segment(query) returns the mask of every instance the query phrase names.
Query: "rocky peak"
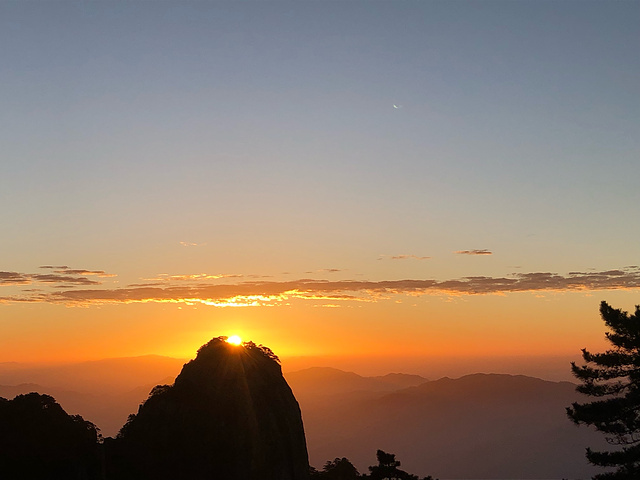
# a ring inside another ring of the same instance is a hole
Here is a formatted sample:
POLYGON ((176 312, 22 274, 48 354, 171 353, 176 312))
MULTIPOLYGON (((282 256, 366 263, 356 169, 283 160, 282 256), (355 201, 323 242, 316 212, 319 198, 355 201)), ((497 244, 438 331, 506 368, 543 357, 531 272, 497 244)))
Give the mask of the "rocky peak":
POLYGON ((283 377, 278 359, 269 348, 249 342, 239 345, 226 343, 226 336, 213 339, 199 349, 196 358, 184 365, 174 384, 155 387, 136 415, 131 417, 115 441, 110 442, 114 478, 164 479, 187 478, 194 480, 223 478, 227 480, 299 480, 308 479, 308 460, 300 407, 283 377))

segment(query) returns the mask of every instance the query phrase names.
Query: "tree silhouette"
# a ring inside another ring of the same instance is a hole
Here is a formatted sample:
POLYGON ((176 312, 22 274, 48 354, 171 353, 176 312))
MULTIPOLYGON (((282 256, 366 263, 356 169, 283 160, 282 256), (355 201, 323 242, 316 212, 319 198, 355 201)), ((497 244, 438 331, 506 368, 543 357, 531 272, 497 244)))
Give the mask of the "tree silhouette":
POLYGON ((320 478, 330 480, 353 480, 361 478, 357 469, 347 458, 343 457, 344 458, 336 458, 332 461, 327 461, 323 468, 323 473, 318 477, 320 478))
POLYGON ((599 452, 587 448, 586 458, 594 465, 606 467, 616 467, 615 471, 596 475, 593 479, 604 480, 636 480, 640 478, 640 306, 636 306, 635 314, 631 315, 619 309, 614 309, 603 301, 600 306, 600 314, 610 331, 606 332, 606 338, 614 347, 602 353, 592 354, 583 348, 582 355, 586 365, 578 366, 573 361, 571 366, 573 375, 583 383, 576 388, 580 392, 599 399, 586 403, 573 403, 567 410, 568 417, 577 424, 593 425, 597 430, 603 432, 608 443, 618 446, 615 450, 599 452))
POLYGON ((428 476, 423 478, 408 473, 397 468, 402 464, 395 459, 395 455, 378 450, 376 454, 377 455, 378 465, 369 467, 370 474, 366 474, 360 475, 355 466, 346 458, 336 458, 332 461, 327 461, 320 472, 311 466, 309 476, 310 480, 355 480, 359 479, 380 480, 434 480, 432 476, 428 476))
MULTIPOLYGON (((377 450, 376 457, 377 455, 378 465, 369 467, 370 474, 364 477, 372 480, 422 480, 418 476, 406 472, 398 468, 401 464, 401 462, 395 459, 395 454, 388 453, 381 450, 377 450)), ((432 476, 426 476, 423 480, 433 480, 432 476)))

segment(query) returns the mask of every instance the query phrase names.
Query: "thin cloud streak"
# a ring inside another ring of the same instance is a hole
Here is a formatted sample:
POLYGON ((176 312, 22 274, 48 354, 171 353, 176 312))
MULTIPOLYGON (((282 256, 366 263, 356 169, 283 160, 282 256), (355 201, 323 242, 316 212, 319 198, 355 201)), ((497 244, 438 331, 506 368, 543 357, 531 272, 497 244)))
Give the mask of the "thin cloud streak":
POLYGON ((40 269, 52 269, 55 273, 63 275, 80 275, 84 276, 89 275, 95 275, 101 277, 115 277, 115 274, 109 274, 104 271, 100 270, 74 269, 72 269, 67 266, 54 266, 47 265, 43 266, 40 266, 40 269))
MULTIPOLYGON (((289 281, 261 281, 230 284, 168 285, 131 285, 127 287, 111 289, 104 288, 78 289, 49 292, 28 292, 0 298, 0 302, 41 302, 72 305, 83 305, 113 303, 146 303, 150 302, 167 303, 205 304, 215 306, 255 306, 282 305, 293 299, 349 302, 350 301, 371 302, 397 295, 421 296, 426 295, 470 295, 503 294, 522 292, 568 292, 640 288, 640 268, 628 267, 623 269, 598 272, 572 272, 565 275, 548 272, 517 273, 504 277, 473 276, 441 281, 430 279, 416 279, 377 281, 340 280, 336 281, 309 279, 289 281)), ((0 278, 15 286, 20 277, 16 272, 0 272, 0 278)))
POLYGON ((467 255, 491 255, 494 253, 486 249, 475 249, 473 250, 462 250, 453 252, 456 254, 467 255))
POLYGON ((320 269, 313 271, 307 271, 303 272, 306 274, 321 273, 338 273, 343 271, 342 269, 334 268, 322 268, 324 269, 320 269))
POLYGON ((424 260, 430 259, 432 257, 426 256, 419 256, 411 254, 402 254, 404 255, 399 255, 391 256, 390 259, 393 260, 403 260, 407 259, 424 260))
POLYGON ((204 246, 207 244, 205 243, 197 243, 191 242, 181 241, 178 243, 182 246, 187 247, 195 247, 204 246))
POLYGON ((28 274, 13 272, 0 271, 0 286, 9 286, 30 285, 36 283, 51 284, 74 285, 84 286, 91 285, 100 285, 101 282, 89 279, 84 277, 68 276, 64 274, 28 274))
POLYGON ((107 273, 101 270, 72 269, 67 266, 54 266, 46 265, 40 267, 40 269, 53 270, 53 273, 22 273, 16 272, 0 271, 0 286, 15 286, 37 284, 49 284, 54 286, 54 288, 61 287, 80 286, 101 285, 101 282, 87 278, 87 276, 95 276, 103 278, 108 277, 114 277, 118 275, 107 273))
POLYGON ((190 274, 178 275, 160 274, 154 278, 144 278, 143 280, 158 282, 185 281, 192 281, 215 280, 225 278, 241 278, 245 276, 241 274, 211 274, 201 273, 199 274, 190 274))

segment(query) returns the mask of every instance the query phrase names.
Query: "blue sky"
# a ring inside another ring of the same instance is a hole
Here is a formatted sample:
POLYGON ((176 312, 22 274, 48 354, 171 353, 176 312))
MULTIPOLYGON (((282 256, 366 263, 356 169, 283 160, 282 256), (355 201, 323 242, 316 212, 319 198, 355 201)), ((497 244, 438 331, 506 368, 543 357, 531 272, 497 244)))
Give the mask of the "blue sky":
POLYGON ((156 276, 200 273, 350 280, 451 279, 481 275, 497 277, 514 273, 607 271, 637 264, 640 252, 638 214, 640 60, 638 56, 640 3, 623 1, 363 1, 229 2, 5 2, 0 5, 0 141, 3 146, 0 221, 7 233, 0 237, 1 271, 32 273, 45 264, 117 273, 120 286, 156 276), (453 252, 485 249, 492 255, 461 255, 453 252))

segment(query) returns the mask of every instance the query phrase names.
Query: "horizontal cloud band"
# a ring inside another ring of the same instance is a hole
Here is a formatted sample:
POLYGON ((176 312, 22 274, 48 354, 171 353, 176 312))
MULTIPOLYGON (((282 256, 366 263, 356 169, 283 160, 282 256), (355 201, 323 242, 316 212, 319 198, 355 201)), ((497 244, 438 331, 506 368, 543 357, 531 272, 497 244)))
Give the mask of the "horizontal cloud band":
MULTIPOLYGON (((219 306, 239 306, 276 304, 290 298, 374 301, 378 298, 393 294, 420 295, 500 294, 516 292, 563 291, 630 289, 640 288, 640 267, 628 267, 624 269, 599 272, 574 272, 564 275, 546 272, 513 274, 507 277, 493 277, 479 276, 440 281, 427 279, 421 280, 363 281, 346 280, 330 281, 307 279, 291 281, 267 281, 226 284, 197 283, 189 285, 158 284, 132 285, 122 288, 104 288, 78 289, 49 292, 25 291, 19 294, 0 298, 1 302, 39 302, 73 304, 150 302, 200 303, 219 306)), ((0 284, 17 285, 17 279, 29 275, 12 272, 0 272, 0 284)))

